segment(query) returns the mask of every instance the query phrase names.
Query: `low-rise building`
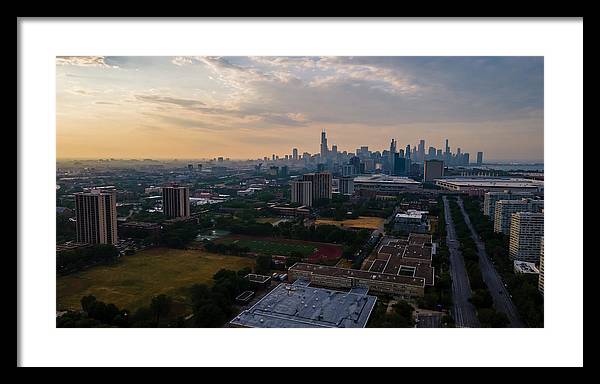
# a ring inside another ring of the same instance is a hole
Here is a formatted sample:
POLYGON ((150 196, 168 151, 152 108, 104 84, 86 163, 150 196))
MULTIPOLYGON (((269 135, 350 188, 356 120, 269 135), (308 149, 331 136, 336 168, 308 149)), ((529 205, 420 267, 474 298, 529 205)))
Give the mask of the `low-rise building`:
POLYGON ((543 192, 543 181, 530 179, 506 177, 476 177, 454 176, 450 176, 434 180, 437 185, 446 190, 468 193, 474 190, 480 190, 484 192, 498 191, 499 192, 505 191, 518 192, 543 192))
POLYGON ((361 176, 355 177, 353 181, 354 185, 354 190, 369 191, 380 193, 396 194, 421 188, 421 183, 407 177, 393 176, 382 174, 377 174, 370 176, 361 176))
POLYGON ((540 271, 538 269, 535 264, 535 263, 518 260, 514 260, 513 262, 514 268, 514 272, 518 274, 539 274, 540 271))
POLYGON ((312 287, 308 281, 298 279, 292 284, 282 283, 263 297, 249 309, 242 312, 230 321, 229 325, 235 327, 266 328, 361 328, 365 327, 375 305, 377 298, 367 294, 368 290, 360 287, 350 288, 347 292, 336 290, 312 287))
POLYGON ((394 218, 394 230, 398 231, 420 233, 428 233, 430 228, 428 222, 428 211, 425 211, 410 209, 405 212, 401 212, 396 214, 394 218))

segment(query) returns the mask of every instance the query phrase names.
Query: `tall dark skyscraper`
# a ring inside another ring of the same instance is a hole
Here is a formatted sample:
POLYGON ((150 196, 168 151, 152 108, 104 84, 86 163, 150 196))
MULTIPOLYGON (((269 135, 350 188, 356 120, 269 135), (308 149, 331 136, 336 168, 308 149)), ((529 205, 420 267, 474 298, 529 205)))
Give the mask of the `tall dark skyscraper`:
POLYGON ((425 158, 425 140, 420 140, 418 147, 418 161, 423 162, 425 158))
POLYGON ((323 130, 321 134, 321 144, 320 151, 321 159, 324 160, 327 158, 328 152, 328 148, 326 134, 325 130, 323 130))
POLYGON ((477 152, 477 165, 482 165, 483 161, 483 152, 479 151, 481 152, 477 152))
POLYGON ((430 146, 428 150, 428 158, 431 159, 435 159, 436 155, 436 148, 430 146))
POLYGON ((297 148, 293 148, 292 155, 293 160, 297 160, 298 158, 298 150, 297 148))
POLYGON ((396 150, 396 143, 395 139, 392 139, 390 144, 389 163, 390 170, 390 174, 392 174, 394 170, 394 165, 396 150))
POLYGON ((411 159, 411 149, 410 144, 406 146, 406 150, 405 155, 407 159, 411 159))

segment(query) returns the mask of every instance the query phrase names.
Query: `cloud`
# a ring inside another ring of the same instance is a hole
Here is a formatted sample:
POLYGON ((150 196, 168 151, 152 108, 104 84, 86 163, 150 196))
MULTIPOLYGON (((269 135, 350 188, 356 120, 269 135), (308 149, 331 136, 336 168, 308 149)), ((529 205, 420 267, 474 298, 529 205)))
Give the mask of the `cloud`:
POLYGON ((168 96, 148 95, 135 95, 135 98, 141 101, 152 102, 150 103, 167 104, 176 105, 182 107, 188 108, 189 107, 194 107, 206 105, 202 102, 197 100, 177 98, 168 96))
POLYGON ((105 56, 57 56, 56 61, 57 65, 61 65, 62 66, 67 65, 89 67, 120 68, 116 65, 112 65, 108 63, 105 56))
POLYGON ((94 104, 101 105, 122 105, 119 103, 103 101, 97 101, 95 102, 94 103, 94 104))

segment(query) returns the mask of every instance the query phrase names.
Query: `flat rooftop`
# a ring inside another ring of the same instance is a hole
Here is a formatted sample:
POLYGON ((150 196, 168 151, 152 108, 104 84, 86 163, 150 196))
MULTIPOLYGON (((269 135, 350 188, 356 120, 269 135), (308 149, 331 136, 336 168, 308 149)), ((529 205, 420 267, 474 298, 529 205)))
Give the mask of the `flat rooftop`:
POLYGON ((296 263, 289 269, 299 271, 310 272, 316 275, 321 275, 335 277, 356 278, 360 279, 377 281, 424 287, 426 281, 424 277, 415 276, 411 277, 388 273, 374 272, 366 270, 361 270, 328 266, 304 263, 296 263))
POLYGON ((306 282, 302 281, 302 284, 293 284, 281 283, 249 309, 244 311, 230 321, 230 325, 257 328, 364 328, 376 302, 376 296, 367 295, 364 289, 353 290, 346 292, 305 286, 306 282))
POLYGON ((410 184, 417 185, 421 183, 407 177, 395 176, 386 175, 380 174, 369 176, 358 176, 354 178, 354 183, 364 183, 387 184, 410 184))
POLYGON ((490 187, 499 188, 503 187, 510 188, 536 188, 543 187, 543 181, 521 178, 495 177, 449 177, 445 178, 436 179, 437 182, 466 187, 490 187))
POLYGON ((410 233, 408 239, 385 237, 382 240, 382 244, 376 252, 368 257, 363 266, 363 270, 373 273, 379 273, 387 275, 392 275, 400 277, 418 278, 423 279, 426 285, 434 285, 434 269, 431 265, 432 259, 432 237, 428 234, 420 234, 410 233))
POLYGON ((271 276, 255 274, 249 274, 245 276, 250 282, 265 283, 271 279, 271 276))

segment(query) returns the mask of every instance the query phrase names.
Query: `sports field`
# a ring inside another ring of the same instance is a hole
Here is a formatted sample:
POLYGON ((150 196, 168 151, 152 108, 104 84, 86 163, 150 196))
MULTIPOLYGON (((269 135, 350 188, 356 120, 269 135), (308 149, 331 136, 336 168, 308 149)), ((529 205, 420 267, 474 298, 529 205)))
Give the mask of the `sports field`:
POLYGON ((285 239, 264 238, 247 236, 236 235, 226 237, 216 241, 227 244, 236 244, 241 247, 248 247, 250 251, 255 253, 271 255, 290 256, 293 251, 299 252, 309 262, 315 263, 324 262, 329 264, 338 260, 342 255, 342 246, 334 244, 285 239))
POLYGON ((184 250, 161 248, 154 248, 141 251, 131 256, 124 256, 118 264, 113 266, 99 266, 74 274, 57 278, 57 309, 80 309, 81 297, 92 293, 99 300, 133 311, 139 307, 149 305, 152 297, 162 293, 173 296, 175 310, 181 313, 186 312, 186 288, 196 283, 212 283, 212 276, 221 269, 239 270, 245 267, 254 268, 255 259, 214 254, 196 250, 184 250))
POLYGON ((348 228, 362 228, 375 230, 376 229, 383 229, 385 219, 378 217, 364 217, 362 216, 356 219, 350 219, 339 221, 331 219, 317 219, 315 224, 318 225, 325 225, 325 224, 348 228))

